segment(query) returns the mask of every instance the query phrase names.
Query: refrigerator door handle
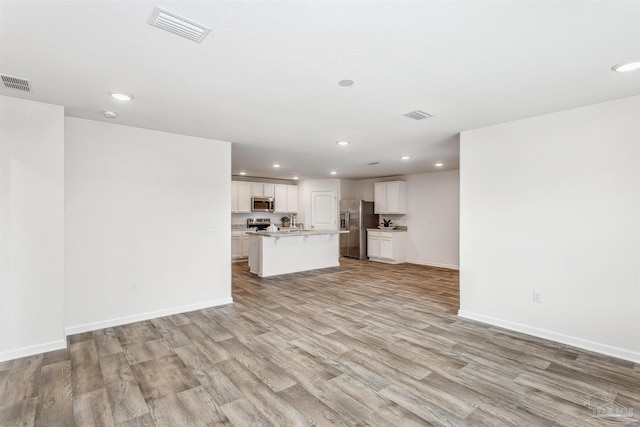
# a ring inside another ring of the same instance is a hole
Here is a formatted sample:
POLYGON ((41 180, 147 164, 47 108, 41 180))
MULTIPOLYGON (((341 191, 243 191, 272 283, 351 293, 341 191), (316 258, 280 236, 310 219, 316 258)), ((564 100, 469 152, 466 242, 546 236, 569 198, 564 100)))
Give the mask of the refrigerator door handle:
POLYGON ((350 228, 350 213, 348 210, 345 215, 345 229, 349 230, 350 228))

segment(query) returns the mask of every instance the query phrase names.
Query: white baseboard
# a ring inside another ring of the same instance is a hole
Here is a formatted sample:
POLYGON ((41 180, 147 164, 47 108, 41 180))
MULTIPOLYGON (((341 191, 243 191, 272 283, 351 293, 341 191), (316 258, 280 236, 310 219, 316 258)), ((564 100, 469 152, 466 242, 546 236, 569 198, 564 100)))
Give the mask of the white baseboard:
POLYGON ((640 353, 626 349, 612 346, 554 332, 518 323, 466 311, 460 309, 457 316, 500 327, 518 332, 553 341, 569 345, 586 350, 622 359, 636 363, 640 363, 640 353))
POLYGON ((67 344, 65 339, 50 342, 21 348, 3 352, 0 352, 0 362, 11 360, 34 355, 51 351, 58 350, 66 348, 67 344))
POLYGON ((65 334, 70 335, 102 329, 115 326, 166 316, 218 306, 225 305, 233 303, 233 299, 229 297, 183 306, 173 307, 166 309, 117 318, 102 321, 67 327, 65 329, 65 334))
POLYGON ((456 270, 460 270, 458 265, 454 265, 438 263, 428 262, 420 260, 410 259, 409 259, 405 262, 409 263, 421 265, 428 266, 443 268, 456 270))

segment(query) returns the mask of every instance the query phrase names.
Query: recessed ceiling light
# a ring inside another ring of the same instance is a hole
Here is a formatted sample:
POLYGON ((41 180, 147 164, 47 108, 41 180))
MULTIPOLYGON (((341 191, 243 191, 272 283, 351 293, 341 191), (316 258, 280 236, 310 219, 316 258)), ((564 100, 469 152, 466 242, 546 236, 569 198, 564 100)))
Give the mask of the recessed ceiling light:
POLYGON ((113 118, 117 117, 117 113, 113 111, 109 110, 105 111, 104 110, 104 115, 108 118, 113 118))
POLYGON ((133 99, 133 96, 129 94, 121 92, 109 92, 112 97, 118 100, 123 101, 129 101, 133 99))
POLYGON ((400 159, 403 160, 409 160, 410 158, 410 156, 408 156, 404 155, 406 156, 401 156, 400 159))
POLYGON ((275 168, 279 168, 280 166, 280 164, 273 164, 274 169, 275 168))
POLYGON ((439 162, 434 164, 436 165, 434 166, 438 167, 442 167, 444 164, 441 162, 439 162))
POLYGON ((621 63, 614 66, 611 69, 616 72, 626 72, 635 70, 640 68, 640 61, 633 61, 631 62, 621 63))
POLYGON ((343 87, 349 87, 353 85, 354 83, 354 81, 352 80, 346 79, 338 82, 339 85, 343 87))
POLYGON ((246 172, 240 172, 239 175, 246 175, 246 172))
POLYGON ((349 144, 349 142, 347 141, 338 141, 337 144, 341 146, 345 146, 349 144))
POLYGON ((332 175, 336 175, 337 173, 337 171, 331 171, 330 174, 332 175))
POLYGON ((298 176, 295 176, 291 179, 296 180, 300 179, 299 178, 298 176))

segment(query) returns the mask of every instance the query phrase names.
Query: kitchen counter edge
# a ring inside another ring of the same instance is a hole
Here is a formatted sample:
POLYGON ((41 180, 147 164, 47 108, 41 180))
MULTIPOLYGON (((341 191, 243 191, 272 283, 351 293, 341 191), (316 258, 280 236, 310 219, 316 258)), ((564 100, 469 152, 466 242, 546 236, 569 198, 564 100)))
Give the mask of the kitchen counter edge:
POLYGON ((287 237, 302 236, 317 235, 340 234, 344 234, 349 233, 349 231, 335 230, 304 230, 300 231, 281 231, 273 233, 262 231, 246 232, 246 234, 259 236, 266 237, 287 237))

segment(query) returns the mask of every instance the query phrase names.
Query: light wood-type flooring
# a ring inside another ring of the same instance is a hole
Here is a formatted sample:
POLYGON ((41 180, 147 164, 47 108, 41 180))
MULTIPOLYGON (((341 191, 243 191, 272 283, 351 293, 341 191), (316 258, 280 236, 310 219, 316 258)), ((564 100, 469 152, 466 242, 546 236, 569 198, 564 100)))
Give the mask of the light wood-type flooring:
POLYGON ((262 280, 248 273, 246 263, 233 264, 233 304, 70 336, 68 349, 0 363, 0 425, 77 426, 259 426, 263 425, 286 426, 320 425, 361 426, 476 425, 568 426, 613 425, 607 419, 593 415, 610 415, 616 411, 630 418, 627 425, 640 425, 640 365, 457 318, 458 298, 458 275, 456 271, 407 264, 389 265, 343 259, 341 267, 262 280))

